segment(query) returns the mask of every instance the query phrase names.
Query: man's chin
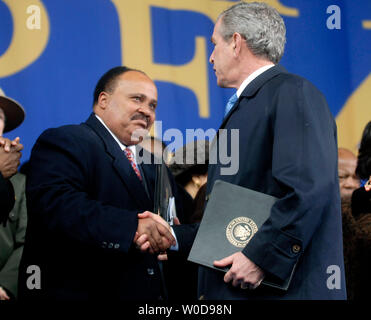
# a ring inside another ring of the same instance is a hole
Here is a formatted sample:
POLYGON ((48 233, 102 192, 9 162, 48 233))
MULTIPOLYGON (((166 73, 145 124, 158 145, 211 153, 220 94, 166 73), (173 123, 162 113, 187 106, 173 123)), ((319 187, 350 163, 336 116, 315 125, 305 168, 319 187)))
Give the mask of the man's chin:
POLYGON ((219 79, 217 79, 217 85, 222 88, 227 88, 227 85, 226 87, 225 82, 219 79))
POLYGON ((344 195, 345 194, 341 195, 341 202, 344 203, 351 203, 352 194, 348 194, 344 195))
POLYGON ((231 82, 227 83, 229 82, 224 79, 217 79, 217 85, 222 88, 234 88, 234 86, 229 83, 231 82))

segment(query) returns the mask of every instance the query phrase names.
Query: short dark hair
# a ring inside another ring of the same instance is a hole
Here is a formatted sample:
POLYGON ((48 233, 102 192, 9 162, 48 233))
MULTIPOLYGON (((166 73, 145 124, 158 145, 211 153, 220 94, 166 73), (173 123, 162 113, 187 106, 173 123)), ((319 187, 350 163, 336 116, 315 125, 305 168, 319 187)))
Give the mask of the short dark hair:
POLYGON ((96 86, 94 91, 94 95, 93 106, 97 103, 100 93, 104 91, 107 92, 112 93, 115 88, 116 82, 116 78, 121 75, 129 71, 136 71, 145 74, 143 71, 129 68, 124 66, 117 66, 107 71, 99 80, 96 86))
POLYGON ((369 178, 371 174, 371 120, 365 127, 363 132, 358 155, 358 160, 357 164, 356 173, 361 179, 369 179, 369 178))

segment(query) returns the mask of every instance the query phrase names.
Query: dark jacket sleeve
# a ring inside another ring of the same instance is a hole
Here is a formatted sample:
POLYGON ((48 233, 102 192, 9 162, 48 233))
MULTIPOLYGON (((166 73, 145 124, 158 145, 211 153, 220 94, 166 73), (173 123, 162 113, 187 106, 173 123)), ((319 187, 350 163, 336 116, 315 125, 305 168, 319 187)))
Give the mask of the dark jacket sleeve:
POLYGON ((10 181, 4 178, 0 172, 0 223, 5 223, 7 220, 9 212, 10 212, 14 205, 15 199, 14 190, 12 185, 10 181))
POLYGON ((179 252, 182 253, 187 254, 190 252, 199 227, 199 223, 193 223, 195 224, 174 225, 173 227, 179 247, 179 252))
MULTIPOLYGON (((92 166, 97 157, 107 157, 103 148, 96 150, 100 146, 91 142, 90 136, 86 136, 85 131, 61 128, 46 130, 37 141, 32 151, 30 161, 30 169, 26 185, 27 206, 29 217, 29 222, 42 223, 49 233, 57 233, 70 240, 96 248, 102 248, 102 244, 111 242, 117 244, 118 251, 127 253, 132 246, 133 241, 138 224, 137 211, 117 207, 96 199, 95 191, 91 186, 93 178, 96 173, 92 166)), ((109 173, 106 180, 110 179, 109 173)))

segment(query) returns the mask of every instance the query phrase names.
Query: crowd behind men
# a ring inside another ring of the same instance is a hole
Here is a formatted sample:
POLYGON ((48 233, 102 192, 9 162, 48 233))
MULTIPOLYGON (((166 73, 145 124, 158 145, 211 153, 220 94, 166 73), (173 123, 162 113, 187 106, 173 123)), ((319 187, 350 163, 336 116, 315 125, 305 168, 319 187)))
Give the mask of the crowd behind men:
MULTIPOLYGON (((348 296, 359 299, 368 294, 357 277, 369 266, 369 197, 367 181, 371 174, 368 134, 363 134, 361 146, 365 145, 357 160, 348 150, 337 150, 335 123, 324 97, 309 81, 288 72, 279 64, 285 45, 285 24, 275 9, 263 3, 238 3, 219 15, 211 39, 215 47, 209 59, 214 68, 219 86, 237 89, 227 105, 220 129, 239 129, 239 173, 223 177, 220 163, 209 164, 203 192, 210 196, 214 181, 219 179, 278 197, 269 218, 242 251, 214 263, 218 267, 231 266, 226 274, 204 267, 199 267, 197 299, 346 299, 344 257, 347 279, 348 296), (341 286, 335 290, 328 289, 326 268, 331 265, 339 265, 341 286), (280 284, 292 276, 289 289, 283 292, 260 285, 265 278, 280 284), (357 174, 361 167, 365 186, 361 186, 357 174), (354 266, 355 257, 364 257, 364 263, 354 266), (341 226, 353 239, 343 239, 341 226)), ((154 121, 157 104, 157 89, 154 83, 143 71, 117 66, 106 72, 98 81, 94 93, 92 113, 85 123, 46 130, 39 138, 32 150, 27 178, 27 197, 28 223, 25 243, 19 270, 19 292, 4 285, 0 297, 7 299, 18 297, 24 300, 168 300, 166 263, 157 259, 186 259, 200 223, 181 223, 171 227, 154 212, 155 164, 140 164, 136 161, 138 153, 145 152, 138 144, 137 136, 149 131, 154 121), (42 277, 42 289, 32 290, 27 286, 27 268, 30 264, 39 266, 42 277)), ((6 222, 14 205, 14 188, 8 179, 16 173, 22 148, 18 137, 13 142, 3 137, 0 141, 1 200, 3 207, 1 219, 6 222)), ((178 217, 189 217, 186 192, 170 174, 178 217)), ((202 174, 190 180, 192 190, 202 174)), ((5 132, 10 122, 10 116, 5 119, 5 132)), ((179 269, 178 278, 188 271, 179 269)), ((197 197, 197 192, 190 191, 192 199, 197 197)))

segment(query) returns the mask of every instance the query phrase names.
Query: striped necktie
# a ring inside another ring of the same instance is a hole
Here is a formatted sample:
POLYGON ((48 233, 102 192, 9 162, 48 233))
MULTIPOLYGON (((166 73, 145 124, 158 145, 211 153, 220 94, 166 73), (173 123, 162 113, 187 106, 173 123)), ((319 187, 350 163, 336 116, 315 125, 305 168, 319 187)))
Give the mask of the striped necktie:
POLYGON ((132 150, 128 147, 124 149, 124 152, 130 163, 133 169, 140 181, 142 181, 141 173, 140 172, 134 160, 134 156, 132 150))
POLYGON ((226 116, 232 108, 237 100, 238 98, 236 93, 232 95, 228 101, 225 108, 225 115, 223 116, 226 116))

